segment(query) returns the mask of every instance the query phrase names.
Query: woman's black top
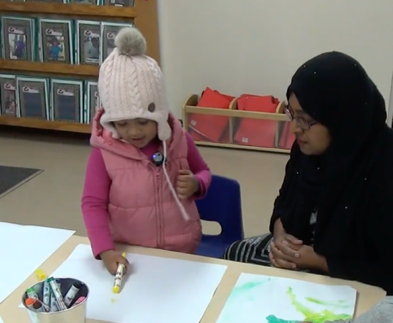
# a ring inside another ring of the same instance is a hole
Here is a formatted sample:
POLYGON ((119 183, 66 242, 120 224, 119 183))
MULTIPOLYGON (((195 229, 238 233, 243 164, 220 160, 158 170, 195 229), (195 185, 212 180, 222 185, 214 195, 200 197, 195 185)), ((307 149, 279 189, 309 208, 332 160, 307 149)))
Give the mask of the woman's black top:
POLYGON ((335 51, 319 55, 302 65, 293 77, 287 95, 295 94, 305 112, 327 127, 331 136, 331 143, 327 151, 321 156, 305 156, 295 142, 285 171, 285 177, 274 207, 270 229, 272 233, 275 221, 280 217, 286 231, 314 247, 315 252, 326 257, 330 276, 358 281, 384 288, 389 294, 393 294, 393 131, 386 124, 386 111, 383 97, 359 63, 347 55, 335 51), (310 217, 314 210, 318 210, 317 220, 314 226, 314 235, 310 226, 310 217))

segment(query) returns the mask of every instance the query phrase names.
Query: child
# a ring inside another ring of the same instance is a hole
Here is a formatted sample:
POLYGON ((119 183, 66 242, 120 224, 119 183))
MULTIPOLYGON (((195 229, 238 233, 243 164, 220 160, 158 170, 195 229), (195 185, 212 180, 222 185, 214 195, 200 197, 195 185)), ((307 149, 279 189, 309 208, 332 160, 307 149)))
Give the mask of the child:
POLYGON ((59 41, 56 37, 53 37, 51 41, 51 44, 49 48, 49 55, 52 60, 59 60, 60 53, 64 52, 63 51, 63 49, 59 41))
POLYGON ((118 34, 115 40, 116 47, 103 63, 100 69, 98 87, 102 108, 94 117, 90 142, 93 148, 88 161, 82 203, 82 210, 88 236, 91 242, 94 256, 103 260, 109 272, 114 274, 119 263, 128 263, 115 248, 114 242, 122 243, 189 253, 195 252, 201 237, 201 225, 199 216, 194 199, 204 197, 211 182, 211 173, 198 151, 190 136, 183 130, 179 121, 169 112, 164 91, 164 82, 162 73, 157 63, 151 58, 145 55, 146 41, 140 32, 134 28, 124 28, 118 34))
MULTIPOLYGON (((330 322, 324 322, 327 323, 393 323, 393 296, 388 296, 383 299, 376 305, 370 310, 359 317, 355 319, 351 320, 342 320, 330 322)), ((307 321, 303 323, 308 323, 307 321)))

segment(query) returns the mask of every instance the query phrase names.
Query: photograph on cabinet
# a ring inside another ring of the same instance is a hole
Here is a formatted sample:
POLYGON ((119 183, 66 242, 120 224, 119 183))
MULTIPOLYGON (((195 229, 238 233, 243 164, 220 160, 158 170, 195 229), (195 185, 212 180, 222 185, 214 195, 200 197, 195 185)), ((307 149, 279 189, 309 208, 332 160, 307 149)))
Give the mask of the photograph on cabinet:
POLYGON ((51 79, 51 120, 60 121, 79 123, 83 123, 83 81, 73 80, 51 79))
POLYGON ((49 120, 49 83, 48 79, 43 78, 25 77, 17 77, 16 81, 17 87, 17 102, 20 109, 20 116, 22 117, 49 120))
POLYGON ((1 18, 2 34, 2 57, 5 59, 17 60, 32 61, 35 59, 34 54, 35 54, 34 33, 34 20, 29 18, 15 17, 8 17, 4 16, 1 18))
POLYGON ((54 3, 65 3, 63 4, 67 3, 66 0, 25 0, 22 2, 39 2, 54 3))
POLYGON ((100 107, 98 88, 98 86, 97 82, 90 81, 86 81, 85 83, 86 101, 86 106, 85 110, 86 112, 85 123, 89 124, 93 123, 92 122, 96 112, 100 107))
POLYGON ((103 62, 111 53, 114 50, 115 46, 115 39, 117 34, 122 28, 129 27, 134 27, 134 25, 132 24, 120 23, 102 22, 101 27, 101 42, 100 61, 103 62))
POLYGON ((78 64, 82 64, 99 65, 100 46, 101 28, 101 23, 97 21, 87 21, 77 20, 76 23, 76 54, 77 52, 76 63, 78 64))
POLYGON ((67 0, 69 1, 66 3, 72 4, 86 4, 95 5, 99 5, 99 1, 97 0, 67 0))
POLYGON ((1 115, 4 116, 16 117, 19 116, 16 95, 16 79, 14 75, 0 74, 0 87, 1 85, 0 94, 0 99, 1 115))
POLYGON ((69 64, 74 64, 74 53, 72 37, 72 21, 68 20, 39 19, 39 28, 40 50, 40 60, 43 62, 57 62, 69 64))
POLYGON ((126 7, 134 7, 134 0, 103 0, 103 5, 113 6, 126 7))

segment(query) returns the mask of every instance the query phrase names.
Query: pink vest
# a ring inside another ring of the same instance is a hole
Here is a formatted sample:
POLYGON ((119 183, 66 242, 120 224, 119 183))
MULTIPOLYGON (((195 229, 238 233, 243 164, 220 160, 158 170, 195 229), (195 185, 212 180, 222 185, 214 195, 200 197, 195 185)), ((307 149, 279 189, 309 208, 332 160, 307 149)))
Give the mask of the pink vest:
MULTIPOLYGON (((190 221, 185 221, 167 183, 162 167, 158 167, 152 163, 150 159, 137 148, 131 145, 112 138, 111 134, 104 130, 97 123, 93 128, 91 144, 101 150, 108 174, 112 181, 109 193, 109 202, 108 209, 110 217, 109 221, 114 241, 122 243, 189 253, 194 253, 201 237, 201 225, 199 215, 194 200, 190 199, 181 201, 186 211, 190 217, 190 221)), ((167 160, 166 169, 172 184, 175 189, 179 169, 189 169, 187 158, 187 143, 184 131, 177 119, 170 115, 169 121, 171 125, 173 134, 171 139, 167 141, 167 160)))

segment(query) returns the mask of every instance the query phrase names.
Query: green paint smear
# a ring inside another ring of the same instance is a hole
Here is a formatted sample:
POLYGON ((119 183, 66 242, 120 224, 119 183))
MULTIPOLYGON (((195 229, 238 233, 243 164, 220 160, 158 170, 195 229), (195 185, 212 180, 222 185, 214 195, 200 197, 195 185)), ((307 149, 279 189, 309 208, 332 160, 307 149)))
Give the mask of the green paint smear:
POLYGON ((348 304, 347 305, 345 300, 340 300, 336 302, 332 302, 319 300, 315 298, 311 297, 307 297, 306 300, 313 303, 321 305, 330 306, 334 307, 347 308, 351 306, 351 305, 348 304))
MULTIPOLYGON (((292 289, 289 286, 287 293, 291 300, 292 304, 298 312, 302 313, 306 317, 301 321, 306 321, 312 323, 323 323, 327 321, 345 320, 353 318, 349 314, 335 314, 334 312, 327 310, 320 312, 314 312, 304 305, 297 301, 292 289)), ((298 321, 280 319, 273 315, 271 315, 266 318, 269 323, 297 323, 298 321)), ((329 302, 322 301, 312 298, 311 298, 311 301, 314 300, 318 302, 318 304, 325 304, 329 302)), ((342 304, 342 301, 338 302, 342 304)), ((331 305, 333 303, 329 303, 331 305)))
POLYGON ((240 286, 237 286, 233 289, 230 297, 236 297, 240 295, 243 295, 243 293, 246 293, 257 287, 262 285, 265 284, 271 280, 269 279, 264 280, 259 282, 247 282, 240 286))
POLYGON ((233 291, 235 295, 237 294, 246 292, 253 289, 270 281, 270 279, 266 279, 268 280, 257 282, 248 282, 243 284, 243 285, 235 287, 233 290, 233 291))
POLYGON ((288 320, 284 320, 276 317, 277 316, 271 315, 266 318, 268 322, 269 323, 299 323, 299 321, 288 320))

